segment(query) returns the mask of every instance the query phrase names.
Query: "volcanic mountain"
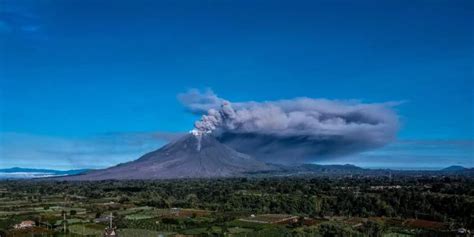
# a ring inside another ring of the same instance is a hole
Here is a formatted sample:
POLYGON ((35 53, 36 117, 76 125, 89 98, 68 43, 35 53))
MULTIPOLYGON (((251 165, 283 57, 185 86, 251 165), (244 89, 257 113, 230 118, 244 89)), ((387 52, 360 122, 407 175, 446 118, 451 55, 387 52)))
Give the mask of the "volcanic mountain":
POLYGON ((106 169, 93 171, 83 174, 71 176, 64 176, 56 179, 69 180, 96 180, 119 179, 162 179, 185 178, 201 178, 237 176, 246 172, 250 172, 270 170, 272 167, 245 154, 240 153, 221 143, 211 136, 206 134, 197 136, 189 133, 180 139, 165 146, 157 150, 146 154, 134 161, 122 164, 106 169))

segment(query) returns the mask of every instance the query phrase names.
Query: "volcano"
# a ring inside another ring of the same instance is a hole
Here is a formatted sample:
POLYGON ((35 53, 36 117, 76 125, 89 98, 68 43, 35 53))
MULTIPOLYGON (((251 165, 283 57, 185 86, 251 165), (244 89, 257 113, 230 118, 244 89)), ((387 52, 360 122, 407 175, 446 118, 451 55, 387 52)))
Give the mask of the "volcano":
POLYGON ((240 153, 221 143, 210 135, 197 135, 189 134, 176 141, 166 145, 158 150, 145 154, 137 160, 122 164, 106 169, 93 171, 83 174, 72 176, 64 176, 57 179, 66 180, 98 180, 121 179, 164 179, 187 178, 201 178, 224 177, 238 176, 248 172, 263 171, 270 170, 271 166, 256 160, 248 155, 240 153))

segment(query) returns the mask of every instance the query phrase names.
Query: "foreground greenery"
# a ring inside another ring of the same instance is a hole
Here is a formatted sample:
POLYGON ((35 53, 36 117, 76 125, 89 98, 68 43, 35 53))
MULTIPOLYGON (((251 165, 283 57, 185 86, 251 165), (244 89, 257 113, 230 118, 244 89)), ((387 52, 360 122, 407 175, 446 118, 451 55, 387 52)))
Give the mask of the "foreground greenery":
POLYGON ((459 228, 474 229, 474 180, 469 177, 422 176, 372 177, 361 177, 238 178, 234 179, 143 181, 62 182, 48 181, 0 181, 0 230, 11 236, 42 236, 63 234, 69 236, 100 236, 108 221, 104 218, 111 213, 121 236, 172 236, 176 234, 207 236, 398 236, 420 235, 453 236, 459 228), (33 229, 13 230, 13 225, 23 220, 34 220, 37 226, 33 229), (297 217, 290 222, 274 223, 281 215, 266 215, 262 214, 284 214, 297 217), (259 219, 269 223, 259 223, 252 221, 259 219), (65 234, 63 228, 66 224, 67 230, 65 234), (64 215, 67 220, 63 222, 64 215))

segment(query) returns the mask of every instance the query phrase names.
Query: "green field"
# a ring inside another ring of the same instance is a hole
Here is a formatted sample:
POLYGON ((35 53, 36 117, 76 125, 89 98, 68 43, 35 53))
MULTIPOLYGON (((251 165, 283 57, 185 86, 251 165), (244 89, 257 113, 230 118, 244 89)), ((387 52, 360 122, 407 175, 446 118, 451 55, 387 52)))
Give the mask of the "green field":
POLYGON ((125 219, 130 220, 135 220, 150 219, 155 217, 152 215, 143 214, 139 213, 140 214, 133 214, 127 215, 126 214, 125 219))
POLYGON ((95 224, 76 224, 68 227, 69 232, 76 234, 83 235, 85 235, 102 236, 104 229, 107 226, 95 224))

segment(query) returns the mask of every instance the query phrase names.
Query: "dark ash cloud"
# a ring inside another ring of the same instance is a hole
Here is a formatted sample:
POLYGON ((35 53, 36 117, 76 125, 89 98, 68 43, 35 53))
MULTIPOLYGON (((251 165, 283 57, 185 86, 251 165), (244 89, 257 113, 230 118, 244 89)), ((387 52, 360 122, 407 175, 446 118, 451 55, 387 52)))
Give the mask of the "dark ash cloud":
POLYGON ((194 133, 199 135, 210 134, 225 144, 241 152, 252 155, 259 159, 269 162, 284 163, 297 163, 315 161, 346 155, 383 146, 395 139, 399 126, 397 114, 391 108, 395 103, 366 104, 355 101, 339 101, 323 99, 299 98, 288 100, 257 102, 242 102, 232 103, 217 96, 209 90, 201 94, 198 90, 191 90, 187 93, 181 94, 178 97, 188 110, 194 113, 203 115, 201 119, 195 123, 194 133))

